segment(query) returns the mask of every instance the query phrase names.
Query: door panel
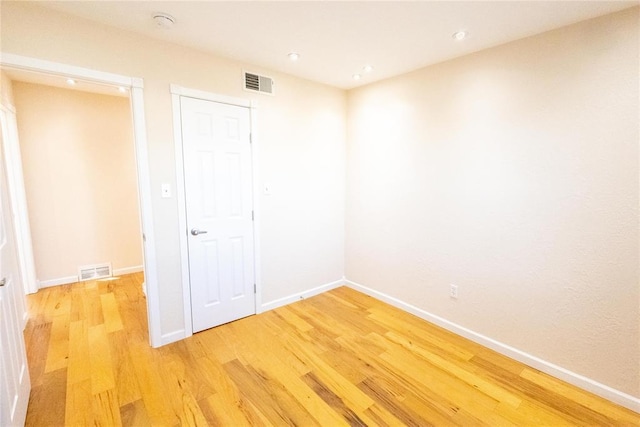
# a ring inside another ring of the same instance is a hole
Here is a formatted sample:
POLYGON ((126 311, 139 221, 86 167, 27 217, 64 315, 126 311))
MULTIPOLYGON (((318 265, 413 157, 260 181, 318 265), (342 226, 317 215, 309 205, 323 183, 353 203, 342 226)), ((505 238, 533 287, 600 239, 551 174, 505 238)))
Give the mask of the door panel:
POLYGON ((196 332, 238 319, 255 313, 253 225, 252 212, 252 173, 249 125, 249 110, 245 108, 185 97, 181 97, 181 114, 188 241, 193 330, 196 332))
POLYGON ((5 173, 2 141, 0 138, 0 382, 0 426, 24 425, 30 390, 30 381, 23 335, 25 306, 24 301, 24 292, 21 285, 18 281, 20 277, 13 236, 6 177, 5 173))

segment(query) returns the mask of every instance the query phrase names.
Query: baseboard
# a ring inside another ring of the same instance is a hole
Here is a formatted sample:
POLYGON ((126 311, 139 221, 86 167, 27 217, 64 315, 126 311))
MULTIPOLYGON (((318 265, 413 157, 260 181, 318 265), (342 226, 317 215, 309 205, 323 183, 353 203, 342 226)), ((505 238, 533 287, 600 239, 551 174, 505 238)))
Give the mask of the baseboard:
POLYGON ((309 290, 287 296, 267 303, 262 304, 260 312, 271 310, 301 300, 320 294, 344 285, 344 278, 339 280, 318 286, 309 290))
MULTIPOLYGON (((53 279, 42 281, 37 280, 38 289, 73 283, 78 282, 78 275, 73 275, 75 276, 70 276, 53 279)), ((113 276, 118 276, 126 274, 130 274, 138 272, 145 271, 142 265, 134 266, 117 269, 113 269, 112 272, 113 276)))
POLYGON ((142 265, 138 265, 138 266, 127 267, 123 268, 115 269, 114 268, 112 272, 113 276, 118 276, 122 275, 135 273, 144 271, 144 267, 142 265))
POLYGON ((161 335, 161 346, 173 343, 181 340, 186 338, 185 329, 181 329, 176 331, 161 335))
POLYGON ((640 399, 593 380, 589 378, 573 372, 520 350, 483 335, 433 314, 393 297, 349 280, 344 280, 347 286, 419 317, 461 336, 534 368, 627 408, 640 414, 640 399))
POLYGON ((75 276, 70 276, 53 279, 42 281, 37 280, 38 289, 73 283, 78 282, 78 275, 73 275, 75 276))

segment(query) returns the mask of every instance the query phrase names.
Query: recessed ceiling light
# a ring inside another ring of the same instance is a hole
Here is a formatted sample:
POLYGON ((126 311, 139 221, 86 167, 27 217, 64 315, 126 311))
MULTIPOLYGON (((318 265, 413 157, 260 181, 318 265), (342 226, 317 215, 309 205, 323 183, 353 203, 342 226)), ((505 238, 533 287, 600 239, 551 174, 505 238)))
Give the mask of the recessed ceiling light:
POLYGON ((355 80, 359 80, 361 79, 361 75, 359 74, 353 74, 352 78, 355 80))
POLYGON ((371 65, 367 65, 363 67, 363 70, 365 73, 369 73, 373 71, 373 67, 371 65))
POLYGON ((468 35, 468 32, 464 31, 456 31, 452 36, 453 38, 457 40, 461 40, 465 39, 468 35))
POLYGON ((158 13, 154 15, 153 14, 153 19, 158 27, 162 28, 163 29, 168 29, 172 28, 176 21, 175 18, 168 14, 164 13, 158 13))
POLYGON ((76 85, 76 81, 73 79, 70 78, 66 80, 66 83, 71 86, 76 85))
POLYGON ((292 61, 294 62, 298 60, 300 56, 298 53, 292 52, 288 54, 288 58, 292 61))

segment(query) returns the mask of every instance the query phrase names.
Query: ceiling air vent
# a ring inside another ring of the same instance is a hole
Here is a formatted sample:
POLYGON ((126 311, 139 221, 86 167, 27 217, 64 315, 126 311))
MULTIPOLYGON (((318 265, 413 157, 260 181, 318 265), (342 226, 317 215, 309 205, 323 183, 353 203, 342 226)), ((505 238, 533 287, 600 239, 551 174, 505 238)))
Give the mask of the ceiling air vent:
POLYGON ((104 263, 106 264, 101 264, 85 266, 78 267, 78 273, 79 281, 95 280, 98 279, 112 276, 112 268, 110 263, 104 263))
POLYGON ((274 83, 272 78, 245 71, 244 74, 244 89, 248 91, 257 92, 265 94, 274 95, 274 83))

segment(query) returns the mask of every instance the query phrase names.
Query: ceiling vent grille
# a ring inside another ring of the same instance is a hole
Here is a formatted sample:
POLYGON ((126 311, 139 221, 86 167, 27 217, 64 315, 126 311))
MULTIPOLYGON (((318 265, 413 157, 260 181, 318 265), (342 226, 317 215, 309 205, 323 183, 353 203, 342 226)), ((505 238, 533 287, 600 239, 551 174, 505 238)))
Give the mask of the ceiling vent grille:
POLYGON ((102 264, 92 265, 86 266, 82 266, 78 268, 78 272, 79 281, 95 280, 98 279, 112 276, 112 268, 110 263, 106 263, 102 264))
POLYGON ((274 82, 272 78, 245 71, 244 74, 244 89, 248 91, 261 93, 265 94, 274 95, 274 82))

